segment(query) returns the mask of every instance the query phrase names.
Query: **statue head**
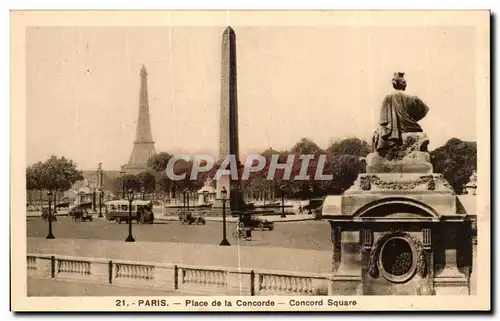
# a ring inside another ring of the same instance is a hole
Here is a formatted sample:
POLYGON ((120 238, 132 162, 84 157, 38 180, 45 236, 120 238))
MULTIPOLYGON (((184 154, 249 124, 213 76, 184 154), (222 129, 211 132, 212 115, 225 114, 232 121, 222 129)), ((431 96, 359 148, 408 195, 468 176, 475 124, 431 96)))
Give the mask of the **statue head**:
POLYGON ((404 77, 405 73, 403 72, 395 72, 392 81, 393 87, 394 89, 403 91, 406 89, 407 83, 404 77))

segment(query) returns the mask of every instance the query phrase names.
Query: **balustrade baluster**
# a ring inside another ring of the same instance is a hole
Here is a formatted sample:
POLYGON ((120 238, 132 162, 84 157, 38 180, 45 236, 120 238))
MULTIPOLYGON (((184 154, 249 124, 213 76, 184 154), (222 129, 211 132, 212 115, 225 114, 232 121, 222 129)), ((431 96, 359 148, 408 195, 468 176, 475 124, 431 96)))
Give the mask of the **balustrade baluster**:
POLYGON ((303 293, 307 293, 307 280, 306 278, 302 278, 301 281, 301 288, 300 292, 303 293))
POLYGON ((277 289, 277 283, 276 276, 274 275, 270 275, 270 286, 269 290, 274 291, 277 289))
POLYGON ((202 271, 203 276, 202 281, 202 285, 204 286, 208 286, 208 276, 210 273, 210 271, 202 271))
POLYGON ((291 278, 291 286, 290 291, 294 293, 298 292, 297 291, 297 287, 298 288, 297 284, 300 280, 302 278, 291 278))
POLYGON ((260 289, 263 290, 267 290, 267 285, 268 281, 267 280, 267 276, 265 275, 260 275, 260 281, 259 279, 260 285, 260 289))
POLYGON ((208 285, 214 285, 214 282, 213 281, 216 274, 211 271, 210 270, 207 274, 207 278, 206 283, 208 285))
POLYGON ((286 291, 288 292, 292 292, 294 277, 285 277, 286 279, 286 283, 287 287, 286 291))

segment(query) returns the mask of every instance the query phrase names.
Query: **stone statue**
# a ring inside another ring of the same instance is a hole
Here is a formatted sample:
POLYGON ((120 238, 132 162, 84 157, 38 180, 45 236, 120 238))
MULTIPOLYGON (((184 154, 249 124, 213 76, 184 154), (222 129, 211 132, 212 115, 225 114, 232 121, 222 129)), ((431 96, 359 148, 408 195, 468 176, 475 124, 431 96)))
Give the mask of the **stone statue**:
POLYGON ((207 177, 206 181, 204 183, 204 187, 212 187, 212 179, 209 177, 207 177))
POLYGON ((404 77, 405 73, 401 72, 396 72, 392 80, 392 84, 395 91, 384 98, 381 109, 378 127, 373 136, 373 153, 367 157, 367 172, 405 171, 400 167, 408 163, 408 165, 406 169, 411 172, 432 172, 432 167, 427 148, 429 141, 418 122, 426 116, 429 111, 429 107, 419 98, 405 94, 407 83, 404 77), (399 168, 396 171, 395 166, 399 168))

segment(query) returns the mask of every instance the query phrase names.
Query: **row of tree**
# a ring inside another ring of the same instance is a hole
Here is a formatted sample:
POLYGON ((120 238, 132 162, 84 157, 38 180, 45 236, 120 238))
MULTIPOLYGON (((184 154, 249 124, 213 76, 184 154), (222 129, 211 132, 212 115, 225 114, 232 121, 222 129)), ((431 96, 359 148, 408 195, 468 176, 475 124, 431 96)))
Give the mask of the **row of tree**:
POLYGON ((26 168, 26 187, 28 191, 28 201, 31 205, 33 198, 33 194, 37 191, 39 194, 39 200, 44 199, 44 191, 63 192, 69 190, 74 183, 83 179, 82 172, 78 170, 76 164, 71 160, 64 157, 51 156, 50 158, 43 162, 39 161, 26 168))
MULTIPOLYGON (((248 180, 243 180, 243 187, 248 195, 260 195, 264 192, 268 195, 279 197, 282 193, 287 197, 307 199, 327 195, 341 194, 352 185, 358 174, 365 171, 366 165, 363 160, 371 151, 370 144, 355 137, 332 142, 324 151, 312 140, 303 138, 288 150, 278 151, 269 148, 260 154, 266 158, 266 165, 263 170, 251 173, 248 180), (289 156, 293 158, 293 165, 290 179, 284 179, 284 169, 277 169, 273 180, 267 180, 272 155, 277 155, 280 163, 286 163, 289 156), (300 173, 302 162, 299 156, 305 154, 314 155, 307 168, 308 180, 292 179, 300 173), (322 174, 332 176, 332 180, 318 181, 314 180, 320 155, 326 156, 322 174)), ((200 173, 194 181, 190 179, 193 162, 182 160, 175 162, 174 173, 178 175, 186 173, 185 179, 173 182, 166 174, 166 167, 172 155, 162 152, 151 157, 148 162, 148 170, 137 175, 128 175, 114 180, 112 190, 118 196, 123 187, 139 192, 161 194, 161 197, 169 196, 174 197, 186 189, 193 192, 201 188, 208 177, 214 177, 218 167, 218 163, 211 171, 200 173)), ((444 145, 432 151, 431 156, 434 172, 443 174, 444 178, 449 182, 457 193, 461 193, 470 176, 477 166, 477 147, 475 142, 466 142, 453 137, 444 145)), ((76 182, 84 178, 73 161, 63 157, 52 156, 44 162, 38 162, 26 168, 26 179, 29 202, 34 191, 40 192, 40 198, 45 190, 66 192, 76 182)))

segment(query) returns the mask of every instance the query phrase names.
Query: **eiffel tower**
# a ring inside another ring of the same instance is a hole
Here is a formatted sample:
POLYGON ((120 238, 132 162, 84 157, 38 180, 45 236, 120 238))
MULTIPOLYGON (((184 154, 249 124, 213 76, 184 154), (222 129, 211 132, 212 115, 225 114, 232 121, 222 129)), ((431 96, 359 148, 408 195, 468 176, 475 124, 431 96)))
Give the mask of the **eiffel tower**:
POLYGON ((147 85, 147 76, 148 74, 144 65, 143 65, 140 72, 140 89, 139 108, 136 135, 132 152, 129 158, 129 162, 126 166, 125 170, 127 174, 136 175, 146 170, 147 168, 147 162, 150 157, 156 153, 152 136, 149 111, 149 107, 147 85))

